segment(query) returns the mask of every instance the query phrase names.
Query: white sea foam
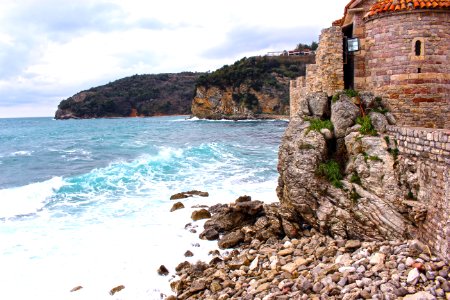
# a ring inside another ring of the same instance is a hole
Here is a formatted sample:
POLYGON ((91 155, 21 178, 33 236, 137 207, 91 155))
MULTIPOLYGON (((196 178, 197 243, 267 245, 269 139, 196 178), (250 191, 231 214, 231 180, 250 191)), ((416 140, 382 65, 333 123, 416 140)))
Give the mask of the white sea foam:
POLYGON ((25 215, 34 213, 43 208, 43 206, 47 203, 48 199, 54 192, 57 189, 63 185, 63 181, 61 177, 55 177, 51 179, 43 182, 34 183, 24 186, 0 190, 0 218, 8 218, 20 215, 25 215))
POLYGON ((11 153, 10 156, 31 156, 33 152, 34 151, 18 151, 11 153))
POLYGON ((169 287, 169 277, 158 276, 156 269, 163 264, 174 274, 174 269, 179 262, 186 260, 193 262, 198 260, 209 261, 208 251, 218 248, 216 242, 202 241, 198 237, 205 221, 192 222, 190 216, 196 205, 212 205, 218 203, 228 203, 245 194, 266 202, 276 201, 276 177, 263 179, 256 178, 260 169, 256 166, 250 170, 240 163, 240 158, 225 146, 213 142, 186 148, 160 147, 156 155, 146 154, 132 161, 117 161, 104 168, 97 168, 85 174, 63 180, 59 178, 19 188, 8 193, 0 190, 0 212, 4 213, 2 202, 5 196, 14 199, 23 194, 22 203, 31 203, 29 208, 22 210, 28 213, 41 210, 36 217, 15 221, 6 218, 0 229, 0 264, 5 272, 0 272, 1 298, 14 300, 25 299, 121 299, 125 300, 146 299, 160 299, 160 293, 172 294, 169 287), (169 212, 174 202, 169 200, 171 194, 194 189, 207 191, 211 196, 183 199, 185 209, 169 212), (111 288, 122 284, 126 288, 112 297, 108 293, 111 288), (185 224, 190 222, 197 227, 196 235, 185 229, 185 224), (42 210, 51 195, 56 202, 42 210), (191 259, 183 256, 186 250, 190 250, 195 254, 191 259), (70 289, 79 285, 84 287, 79 291, 70 293, 70 289), (54 196, 54 190, 59 188, 58 197, 54 196), (193 247, 198 243, 201 247, 193 247))

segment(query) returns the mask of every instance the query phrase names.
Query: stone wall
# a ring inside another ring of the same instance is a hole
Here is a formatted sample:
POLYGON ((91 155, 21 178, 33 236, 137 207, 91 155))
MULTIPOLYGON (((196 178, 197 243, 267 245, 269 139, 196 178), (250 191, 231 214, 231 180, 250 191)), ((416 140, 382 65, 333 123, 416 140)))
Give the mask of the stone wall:
POLYGON ((301 77, 295 80, 291 81, 290 100, 290 107, 291 117, 297 115, 299 107, 299 103, 310 93, 323 92, 327 93, 330 97, 340 90, 344 90, 343 63, 343 49, 342 45, 343 37, 341 27, 334 26, 329 28, 322 30, 319 40, 319 46, 316 52, 316 64, 307 65, 306 70, 306 77, 301 77))
POLYGON ((425 221, 419 225, 418 232, 418 238, 428 244, 435 252, 448 261, 450 260, 450 152, 450 130, 435 130, 424 128, 420 128, 387 126, 388 134, 397 142, 399 151, 399 160, 406 159, 414 162, 418 180, 418 186, 417 201, 425 205, 427 209, 427 215, 425 221))
POLYGON ((366 85, 365 90, 370 90, 385 99, 392 113, 396 116, 399 125, 427 127, 432 128, 450 128, 450 63, 450 13, 446 11, 441 12, 422 11, 416 12, 397 13, 367 20, 365 26, 365 33, 366 37, 364 42, 366 85), (415 52, 415 43, 418 39, 421 43, 422 51, 418 56, 415 52))

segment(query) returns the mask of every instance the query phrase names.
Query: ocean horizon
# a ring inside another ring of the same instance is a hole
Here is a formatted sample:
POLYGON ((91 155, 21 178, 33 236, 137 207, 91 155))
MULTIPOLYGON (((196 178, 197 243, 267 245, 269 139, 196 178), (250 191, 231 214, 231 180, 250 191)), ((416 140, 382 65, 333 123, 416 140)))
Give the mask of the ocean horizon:
POLYGON ((270 202, 276 202, 278 146, 288 122, 280 120, 252 121, 209 121, 172 116, 165 117, 93 119, 57 121, 50 117, 0 119, 0 261, 3 271, 0 276, 2 299, 160 299, 162 294, 171 294, 169 280, 179 262, 186 261, 211 260, 208 252, 217 248, 217 243, 198 239, 204 221, 191 222, 190 215, 197 206, 232 202, 241 195, 250 195, 254 199, 270 202), (172 194, 190 190, 201 190, 209 193, 209 198, 195 197, 181 200, 186 208, 173 212, 169 212, 175 201, 168 200, 172 194), (160 265, 164 265, 172 272, 167 277, 159 276, 156 271, 160 265), (109 290, 122 284, 126 288, 113 296, 109 295, 109 290), (186 250, 194 252, 194 257, 183 257, 186 250), (82 285, 82 290, 71 293, 70 289, 82 285), (187 223, 195 232, 185 229, 187 223))

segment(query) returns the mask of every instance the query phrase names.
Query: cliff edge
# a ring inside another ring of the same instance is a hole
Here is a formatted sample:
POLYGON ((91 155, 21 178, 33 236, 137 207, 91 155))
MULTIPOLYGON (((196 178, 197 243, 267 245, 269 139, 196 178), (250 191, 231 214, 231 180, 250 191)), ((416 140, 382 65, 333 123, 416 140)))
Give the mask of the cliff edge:
POLYGON ((306 64, 314 63, 314 55, 309 56, 283 57, 284 56, 270 57, 266 56, 260 57, 243 58, 230 66, 225 66, 211 73, 200 76, 197 83, 195 96, 191 108, 193 116, 208 119, 242 119, 257 118, 260 114, 271 115, 289 115, 289 80, 305 74, 306 64))

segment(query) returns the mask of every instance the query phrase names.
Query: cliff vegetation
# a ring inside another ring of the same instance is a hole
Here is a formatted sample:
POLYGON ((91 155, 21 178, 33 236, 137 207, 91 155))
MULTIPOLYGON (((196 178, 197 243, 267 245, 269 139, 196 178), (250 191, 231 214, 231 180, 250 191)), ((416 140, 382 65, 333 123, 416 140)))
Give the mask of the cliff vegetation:
POLYGON ((117 80, 102 86, 92 88, 78 93, 71 97, 60 102, 55 115, 55 119, 86 118, 117 117, 142 116, 173 115, 176 114, 190 114, 190 109, 191 103, 194 93, 196 81, 202 73, 183 72, 176 74, 136 75, 117 80))
POLYGON ((262 114, 282 114, 287 115, 289 111, 289 80, 305 74, 306 65, 314 62, 314 56, 308 56, 271 56, 244 58, 231 65, 227 65, 211 73, 200 76, 197 82, 195 98, 192 104, 192 114, 197 117, 212 119, 231 119, 250 118, 262 114))

